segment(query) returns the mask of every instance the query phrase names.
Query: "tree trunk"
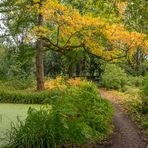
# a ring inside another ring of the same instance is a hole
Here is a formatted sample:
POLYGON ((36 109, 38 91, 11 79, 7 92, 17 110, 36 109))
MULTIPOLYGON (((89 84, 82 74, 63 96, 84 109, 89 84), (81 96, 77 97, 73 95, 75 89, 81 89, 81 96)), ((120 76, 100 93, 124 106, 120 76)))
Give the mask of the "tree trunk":
POLYGON ((80 65, 82 63, 78 62, 77 61, 76 68, 76 77, 80 77, 81 70, 80 65))
POLYGON ((72 78, 74 73, 74 66, 73 65, 69 65, 68 72, 69 78, 72 78))
MULTIPOLYGON (((37 86, 37 90, 41 91, 42 90, 44 89, 44 72, 43 57, 43 42, 41 38, 39 38, 38 40, 37 38, 36 47, 36 70, 37 86)), ((40 13, 38 16, 38 27, 42 26, 43 24, 43 17, 40 13)), ((40 8, 41 8, 43 0, 40 0, 40 8)))

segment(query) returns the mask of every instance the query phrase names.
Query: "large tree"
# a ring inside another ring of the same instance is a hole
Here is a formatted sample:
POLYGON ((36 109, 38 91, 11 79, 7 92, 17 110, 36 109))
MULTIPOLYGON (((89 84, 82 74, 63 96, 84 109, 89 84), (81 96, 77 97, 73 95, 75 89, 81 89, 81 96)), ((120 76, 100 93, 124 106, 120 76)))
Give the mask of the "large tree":
POLYGON ((44 79, 43 56, 43 52, 47 50, 51 50, 65 54, 70 51, 79 50, 83 50, 87 52, 97 56, 105 60, 110 61, 116 59, 122 58, 129 57, 134 53, 137 46, 146 51, 144 46, 147 46, 147 42, 144 40, 145 36, 144 34, 140 34, 136 32, 129 32, 125 29, 123 25, 118 23, 114 24, 114 22, 108 21, 106 15, 105 18, 97 17, 97 13, 93 14, 86 12, 80 13, 78 10, 74 9, 75 4, 71 5, 64 2, 66 1, 50 0, 18 0, 12 1, 11 6, 8 2, 8 0, 3 0, 3 12, 7 13, 7 22, 11 28, 9 31, 13 36, 20 38, 21 35, 25 33, 25 44, 29 43, 36 44, 36 63, 37 85, 37 90, 44 90, 44 79))

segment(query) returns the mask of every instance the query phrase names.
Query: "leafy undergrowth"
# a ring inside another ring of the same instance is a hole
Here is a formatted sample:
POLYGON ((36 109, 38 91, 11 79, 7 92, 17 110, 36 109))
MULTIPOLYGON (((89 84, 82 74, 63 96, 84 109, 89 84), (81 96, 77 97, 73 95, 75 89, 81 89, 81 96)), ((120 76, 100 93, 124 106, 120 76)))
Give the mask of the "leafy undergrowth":
POLYGON ((46 88, 48 84, 48 89, 51 89, 51 83, 53 87, 54 84, 58 85, 59 89, 64 90, 62 94, 57 96, 50 104, 51 105, 43 106, 39 111, 31 108, 28 112, 28 116, 25 121, 20 123, 17 127, 13 126, 8 135, 9 145, 8 143, 7 147, 45 147, 49 148, 54 147, 52 148, 61 147, 80 147, 80 145, 87 144, 101 143, 102 142, 111 135, 112 131, 112 121, 113 109, 109 101, 102 99, 98 93, 97 88, 93 83, 86 81, 82 81, 79 79, 73 79, 66 81, 60 78, 60 79, 53 82, 48 82, 46 85, 46 88), (59 81, 61 82, 59 85, 59 81))
POLYGON ((140 96, 141 91, 137 88, 130 88, 132 91, 121 92, 116 90, 112 90, 100 89, 101 96, 110 100, 116 103, 120 106, 121 110, 125 112, 132 117, 133 121, 141 128, 144 133, 145 133, 146 137, 148 137, 148 114, 143 114, 142 109, 142 100, 140 96))
POLYGON ((32 104, 40 104, 49 103, 53 100, 57 98, 58 96, 62 96, 65 92, 65 90, 73 86, 80 87, 78 86, 88 83, 88 84, 90 83, 85 80, 83 80, 83 81, 79 78, 65 80, 65 79, 61 77, 57 77, 56 79, 50 79, 45 81, 45 90, 43 91, 37 92, 35 89, 35 87, 30 87, 25 89, 21 89, 15 88, 5 84, 4 86, 1 82, 0 85, 0 102, 3 103, 15 103, 32 104))

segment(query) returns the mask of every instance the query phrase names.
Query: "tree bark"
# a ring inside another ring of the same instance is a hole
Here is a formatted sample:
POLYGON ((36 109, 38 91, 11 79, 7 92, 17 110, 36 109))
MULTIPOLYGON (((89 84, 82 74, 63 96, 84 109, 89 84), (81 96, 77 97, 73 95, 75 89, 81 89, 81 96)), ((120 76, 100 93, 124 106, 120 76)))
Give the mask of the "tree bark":
POLYGON ((69 78, 72 78, 74 74, 74 66, 73 65, 69 65, 68 72, 69 78))
MULTIPOLYGON (((37 86, 37 90, 40 90, 38 91, 44 90, 44 72, 43 57, 43 42, 41 38, 39 38, 38 40, 37 38, 36 47, 36 72, 37 86)), ((38 14, 38 25, 37 23, 38 27, 39 27, 43 25, 43 16, 40 14, 38 14)), ((40 8, 41 8, 43 0, 40 0, 40 4, 39 2, 40 8)))

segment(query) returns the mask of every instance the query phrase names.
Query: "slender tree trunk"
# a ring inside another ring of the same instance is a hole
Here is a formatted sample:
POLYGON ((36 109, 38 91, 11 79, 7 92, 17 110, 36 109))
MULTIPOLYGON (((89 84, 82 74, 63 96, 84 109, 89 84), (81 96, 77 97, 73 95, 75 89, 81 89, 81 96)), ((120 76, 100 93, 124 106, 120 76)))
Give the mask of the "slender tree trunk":
POLYGON ((68 69, 68 72, 69 78, 72 78, 74 73, 74 66, 72 65, 70 65, 68 69))
POLYGON ((80 64, 82 63, 78 62, 77 61, 76 68, 76 77, 79 77, 80 76, 80 72, 81 68, 80 70, 80 64))
MULTIPOLYGON (((39 90, 39 91, 44 89, 44 72, 43 57, 43 42, 41 38, 39 38, 36 43, 36 70, 37 86, 37 90, 39 90)), ((38 27, 42 26, 43 24, 43 17, 40 13, 38 16, 38 27)), ((42 5, 43 0, 40 0, 40 8, 42 5)))

